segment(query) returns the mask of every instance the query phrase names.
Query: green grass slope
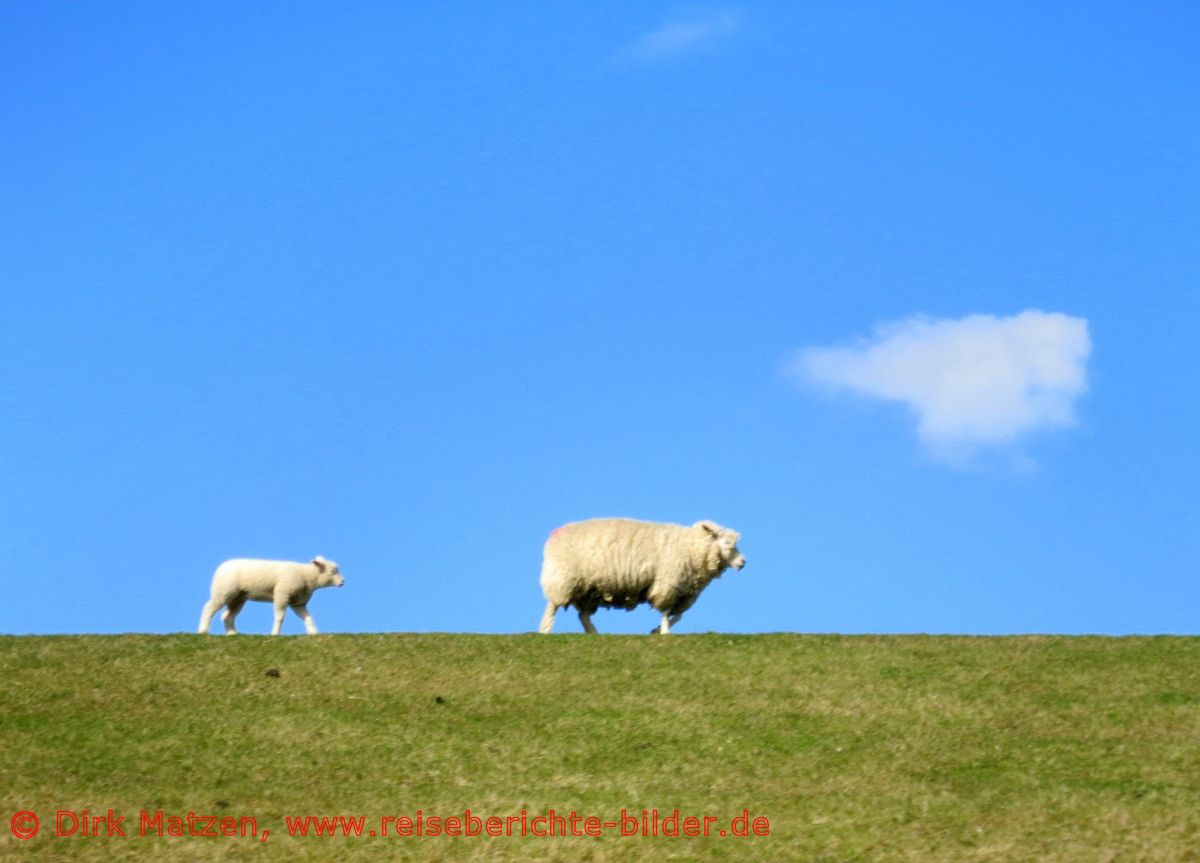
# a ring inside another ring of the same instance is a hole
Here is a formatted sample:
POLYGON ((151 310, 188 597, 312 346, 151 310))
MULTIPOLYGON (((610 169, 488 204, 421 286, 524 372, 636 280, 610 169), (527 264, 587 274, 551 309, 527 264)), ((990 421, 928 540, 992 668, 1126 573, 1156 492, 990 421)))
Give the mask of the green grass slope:
POLYGON ((1117 861, 1200 860, 1200 638, 1005 638, 674 635, 667 637, 390 634, 304 637, 93 636, 0 638, 3 697, 0 721, 0 860, 492 860, 1117 861), (539 816, 550 811, 619 825, 597 836, 395 836, 396 818, 416 818, 539 816), (621 837, 620 811, 657 810, 660 820, 679 809, 681 819, 712 817, 711 836, 621 837), (255 818, 256 836, 156 835, 137 835, 142 812, 181 820, 196 812, 195 830, 220 829, 205 817, 255 818), (362 836, 289 836, 286 817, 362 816, 362 836), (116 822, 126 836, 55 835, 56 813, 86 810, 116 822), (29 811, 41 821, 38 835, 23 841, 12 834, 30 830, 29 811), (741 825, 768 835, 732 836, 736 815, 741 825))

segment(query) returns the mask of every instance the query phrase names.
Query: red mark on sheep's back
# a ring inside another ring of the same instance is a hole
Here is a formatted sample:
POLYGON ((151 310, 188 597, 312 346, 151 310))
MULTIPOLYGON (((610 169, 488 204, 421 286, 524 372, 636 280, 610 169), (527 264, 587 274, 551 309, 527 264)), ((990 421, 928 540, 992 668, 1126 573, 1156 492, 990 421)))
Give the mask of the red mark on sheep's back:
POLYGON ((558 527, 552 531, 549 537, 549 541, 553 539, 565 529, 565 527, 558 527))

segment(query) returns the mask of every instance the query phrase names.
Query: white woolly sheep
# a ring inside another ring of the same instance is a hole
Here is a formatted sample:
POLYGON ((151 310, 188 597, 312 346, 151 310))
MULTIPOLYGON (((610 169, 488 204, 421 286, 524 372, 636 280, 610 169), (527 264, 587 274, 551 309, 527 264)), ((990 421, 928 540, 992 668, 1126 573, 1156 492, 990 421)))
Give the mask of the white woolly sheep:
POLYGON ((236 635, 235 619, 247 600, 272 602, 274 606, 274 624, 271 635, 279 635, 286 609, 290 606, 304 622, 308 635, 318 634, 317 628, 306 604, 316 589, 332 586, 343 587, 344 580, 336 563, 319 556, 308 563, 244 559, 229 560, 219 566, 213 576, 210 599, 203 608, 198 631, 200 635, 208 633, 213 615, 224 606, 225 610, 221 616, 227 635, 236 635))
POLYGON ((740 534, 709 521, 698 521, 692 527, 626 519, 597 519, 567 524, 553 531, 546 543, 540 582, 548 603, 538 631, 551 633, 557 609, 574 605, 586 633, 597 633, 590 618, 601 606, 631 609, 644 602, 662 613, 661 625, 651 632, 668 633, 708 584, 731 566, 739 571, 747 562, 737 546, 740 534))

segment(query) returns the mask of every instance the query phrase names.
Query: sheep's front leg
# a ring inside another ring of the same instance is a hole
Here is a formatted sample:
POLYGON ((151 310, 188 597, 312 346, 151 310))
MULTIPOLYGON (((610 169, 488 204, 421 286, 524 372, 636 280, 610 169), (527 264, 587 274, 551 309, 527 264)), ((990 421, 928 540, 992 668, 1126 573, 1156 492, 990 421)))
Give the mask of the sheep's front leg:
POLYGON ((591 616, 593 612, 591 611, 579 610, 579 618, 586 634, 597 634, 597 631, 591 622, 591 616))
POLYGON ((671 627, 678 623, 683 614, 673 614, 663 613, 661 624, 650 631, 650 634, 669 634, 671 627))
POLYGON ((296 615, 301 618, 304 623, 306 630, 309 635, 315 635, 319 633, 312 616, 305 605, 293 605, 292 608, 296 615))
POLYGON ((276 636, 280 634, 286 612, 287 606, 286 602, 275 601, 274 606, 274 622, 271 635, 276 636))
POLYGON ((548 602, 543 617, 539 626, 539 633, 544 634, 551 633, 557 609, 555 602, 548 602))

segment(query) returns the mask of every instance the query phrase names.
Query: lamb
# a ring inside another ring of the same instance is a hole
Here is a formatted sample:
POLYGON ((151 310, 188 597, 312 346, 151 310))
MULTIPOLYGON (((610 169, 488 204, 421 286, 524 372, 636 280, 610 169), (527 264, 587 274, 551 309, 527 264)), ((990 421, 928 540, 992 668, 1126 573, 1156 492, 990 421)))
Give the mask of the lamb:
POLYGON ((597 633, 590 618, 599 607, 633 608, 644 602, 663 614, 661 624, 652 631, 667 634, 710 582, 719 577, 729 566, 740 571, 747 561, 737 546, 741 534, 708 521, 698 521, 690 527, 626 519, 596 519, 563 525, 552 532, 546 543, 540 583, 548 602, 538 631, 550 634, 557 609, 573 605, 578 611, 585 633, 597 633))
POLYGON ((214 573, 211 589, 211 597, 202 610, 198 634, 208 634, 213 615, 224 606, 225 610, 221 616, 227 635, 236 635, 235 619, 247 600, 272 602, 274 606, 274 624, 271 635, 279 635, 287 607, 291 607, 304 622, 308 635, 318 634, 317 628, 306 604, 316 589, 332 586, 342 587, 345 581, 336 563, 317 555, 310 563, 243 559, 230 560, 221 564, 214 573))

